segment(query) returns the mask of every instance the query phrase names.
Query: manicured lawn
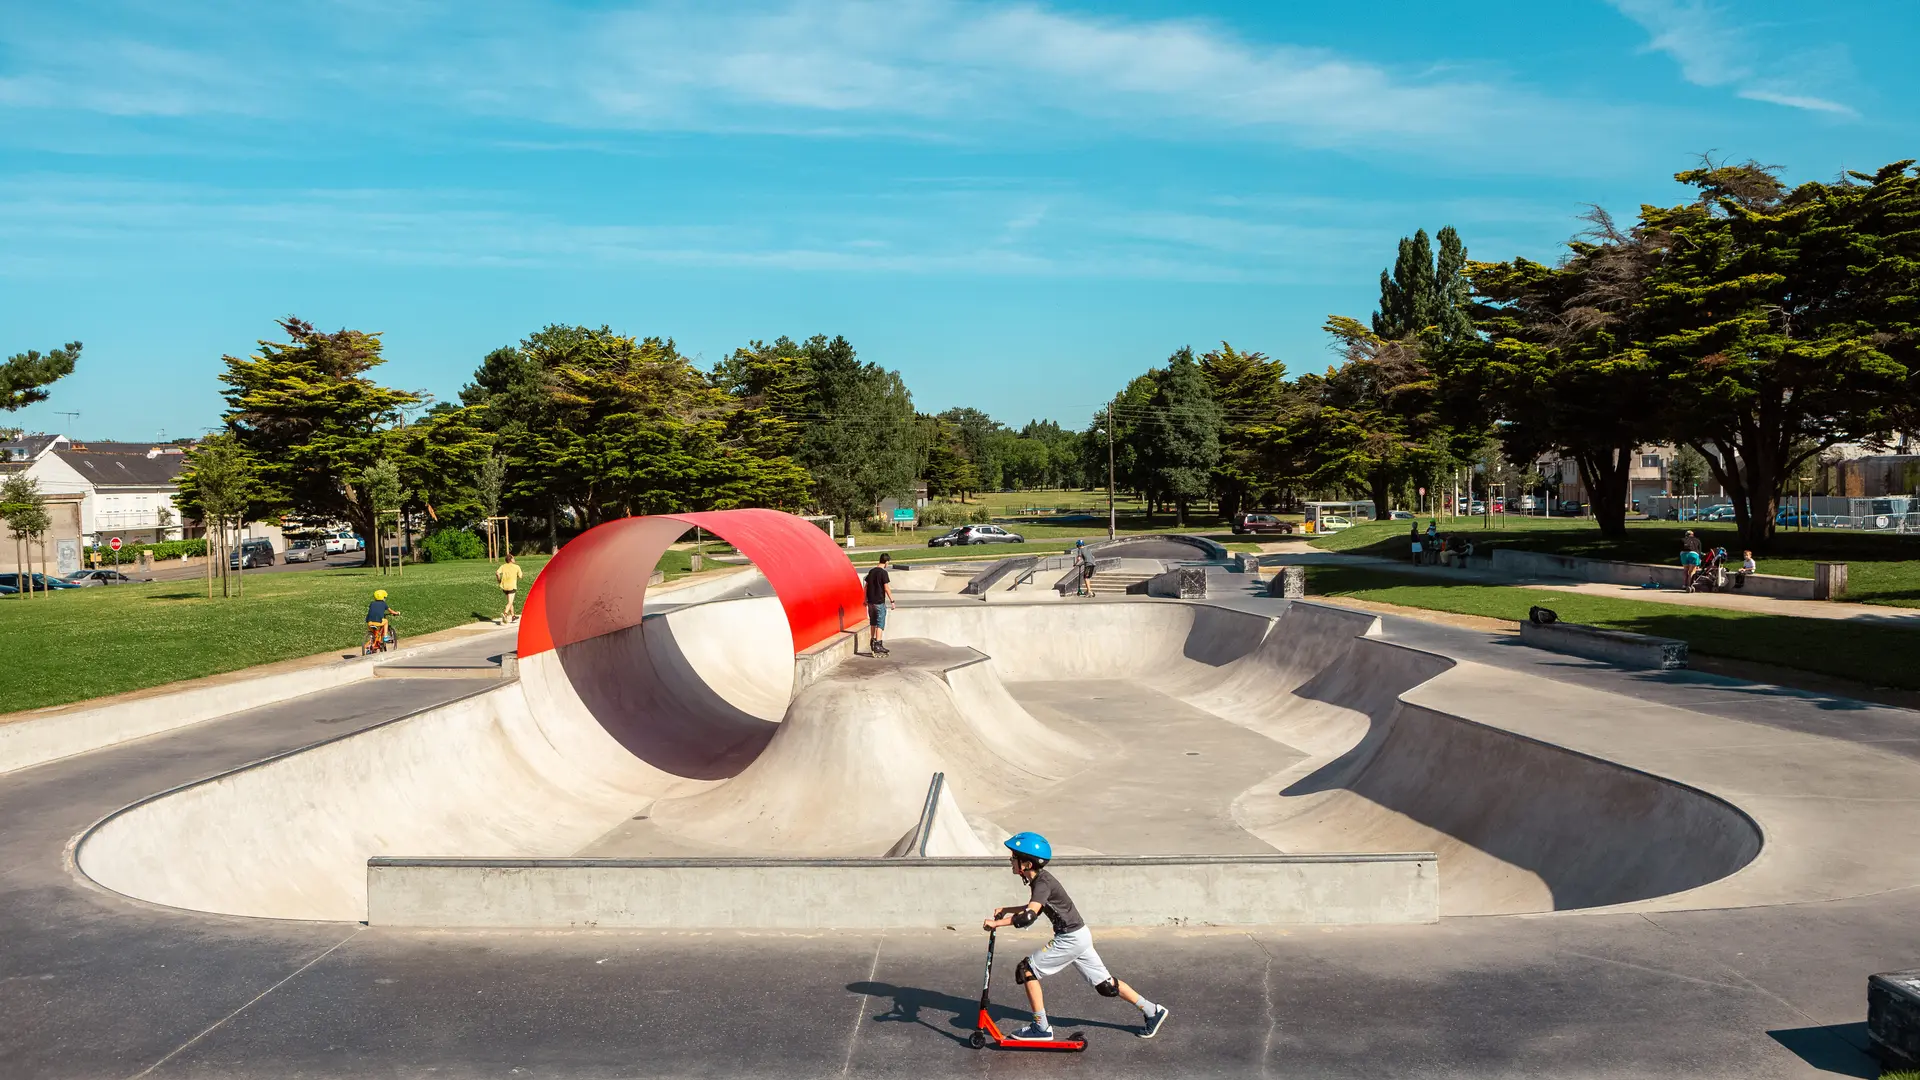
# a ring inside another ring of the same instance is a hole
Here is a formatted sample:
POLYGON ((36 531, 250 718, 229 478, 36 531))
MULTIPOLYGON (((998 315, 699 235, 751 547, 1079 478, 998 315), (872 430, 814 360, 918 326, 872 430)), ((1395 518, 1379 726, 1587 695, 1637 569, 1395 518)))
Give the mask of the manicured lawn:
MULTIPOLYGON (((499 614, 500 600, 491 562, 477 560, 407 566, 398 578, 365 568, 312 570, 248 575, 243 598, 207 600, 204 580, 98 587, 0 601, 0 713, 45 707, 334 650, 354 650, 364 635, 364 612, 375 588, 385 588, 399 613, 393 621, 401 640, 499 614)), ((520 558, 530 579, 547 561, 543 555, 520 558)), ((531 580, 523 579, 523 601, 531 580)))
MULTIPOLYGON (((1503 546, 1579 557, 1674 564, 1684 532, 1692 528, 1707 546, 1725 546, 1737 562, 1739 551, 1736 533, 1729 523, 1629 522, 1626 538, 1616 541, 1603 538, 1590 520, 1531 518, 1517 515, 1484 528, 1481 518, 1438 519, 1444 535, 1465 534, 1475 545, 1477 555, 1503 546)), ((1758 558, 1762 573, 1812 578, 1816 561, 1844 562, 1849 565, 1849 601, 1920 608, 1920 537, 1830 529, 1779 531, 1772 552, 1758 558)), ((1316 538, 1314 545, 1330 550, 1403 559, 1407 552, 1408 521, 1370 523, 1316 538)))
POLYGON ((1753 614, 1726 610, 1622 600, 1548 590, 1469 584, 1437 583, 1428 578, 1369 568, 1322 566, 1309 568, 1309 594, 1352 597, 1376 602, 1514 621, 1524 620, 1533 605, 1552 608, 1564 621, 1681 639, 1698 653, 1826 674, 1875 686, 1920 689, 1920 666, 1911 661, 1920 651, 1920 629, 1846 621, 1753 614))

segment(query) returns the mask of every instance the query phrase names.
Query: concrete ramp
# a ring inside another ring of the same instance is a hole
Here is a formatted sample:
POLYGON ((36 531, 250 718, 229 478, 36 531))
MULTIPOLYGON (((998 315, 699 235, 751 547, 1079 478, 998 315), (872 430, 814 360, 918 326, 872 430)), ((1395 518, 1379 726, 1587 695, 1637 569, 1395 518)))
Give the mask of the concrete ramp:
POLYGON ((1063 778, 1058 759, 1036 752, 1023 736, 1033 736, 1042 747, 1057 737, 1006 697, 1006 710, 979 705, 994 698, 970 679, 969 708, 963 707, 945 676, 950 667, 971 668, 984 657, 973 651, 895 638, 890 658, 855 657, 800 692, 764 751, 733 780, 704 792, 654 803, 650 820, 669 838, 740 852, 824 855, 879 855, 921 814, 928 776, 941 771, 953 796, 963 806, 991 810, 1063 778))

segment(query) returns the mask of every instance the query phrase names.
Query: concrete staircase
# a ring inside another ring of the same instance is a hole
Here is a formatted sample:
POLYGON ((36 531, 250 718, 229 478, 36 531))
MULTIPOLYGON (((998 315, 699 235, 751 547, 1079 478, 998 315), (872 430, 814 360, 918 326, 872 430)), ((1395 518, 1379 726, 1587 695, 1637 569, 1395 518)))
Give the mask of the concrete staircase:
POLYGON ((1133 586, 1140 586, 1140 591, 1144 591, 1145 582, 1155 575, 1153 573, 1127 570, 1096 571, 1091 581, 1094 593, 1101 596, 1122 595, 1134 590, 1133 586))

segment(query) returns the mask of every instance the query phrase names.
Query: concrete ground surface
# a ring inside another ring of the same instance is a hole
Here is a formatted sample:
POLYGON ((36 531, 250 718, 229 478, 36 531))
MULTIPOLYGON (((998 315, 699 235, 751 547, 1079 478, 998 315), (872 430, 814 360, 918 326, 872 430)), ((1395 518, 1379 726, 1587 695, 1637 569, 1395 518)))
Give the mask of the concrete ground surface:
MULTIPOLYGON (((1872 1076, 1863 1033, 1865 975, 1920 964, 1920 890, 1908 884, 1839 899, 1720 909, 1452 917, 1432 926, 1107 932, 1098 941, 1114 971, 1175 1012, 1163 1036, 1149 1043, 1130 1036, 1138 1014, 1063 975, 1048 982, 1055 1026, 1088 1032, 1093 1048, 1069 1058, 967 1049, 984 941, 973 923, 947 931, 884 933, 446 932, 206 915, 151 905, 106 891, 74 873, 69 842, 92 822, 151 793, 482 691, 482 682, 385 677, 0 777, 0 1045, 0 1074, 9 1077, 657 1076, 1200 1075, 1395 1076, 1872 1076)), ((1757 746, 1767 731, 1821 738, 1835 750, 1920 761, 1920 714, 1694 673, 1629 673, 1525 649, 1487 633, 1387 617, 1383 639, 1564 685, 1567 693, 1629 694, 1652 710, 1681 709, 1749 727, 1757 746)), ((1021 704, 1071 730, 1106 686, 1077 693, 1025 687, 1021 704)), ((1047 799, 1099 800, 1157 780, 1145 767, 1098 791, 1042 791, 1028 809, 1044 817, 1047 799)), ((1040 944, 1038 931, 1004 940, 994 996, 1005 1007, 1020 997, 1008 974, 1018 949, 1040 944)), ((1883 799, 1854 825, 1870 839, 1876 820, 1912 819, 1912 796, 1883 799)), ((1216 606, 1271 613, 1274 602, 1222 589, 1216 606)), ((1139 821, 1140 832, 1189 830, 1178 821, 1139 821)), ((1246 761, 1251 773, 1285 768, 1283 759, 1246 761)), ((1144 760, 1170 755, 1178 726, 1144 760)), ((1125 805, 1101 807, 1123 830, 1125 805)), ((1220 784, 1224 798, 1246 786, 1236 777, 1220 784)), ((1007 876, 1008 903, 1022 894, 1007 876)))

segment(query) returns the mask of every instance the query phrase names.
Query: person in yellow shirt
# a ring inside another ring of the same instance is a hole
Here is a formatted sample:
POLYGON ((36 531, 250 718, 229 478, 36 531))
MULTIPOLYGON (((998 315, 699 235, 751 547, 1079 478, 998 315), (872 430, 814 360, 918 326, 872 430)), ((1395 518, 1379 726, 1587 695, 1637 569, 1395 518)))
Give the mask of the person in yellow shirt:
POLYGON ((500 622, 504 625, 517 621, 514 607, 518 584, 523 572, 511 554, 507 554, 503 563, 496 569, 496 578, 504 594, 505 604, 500 622))

